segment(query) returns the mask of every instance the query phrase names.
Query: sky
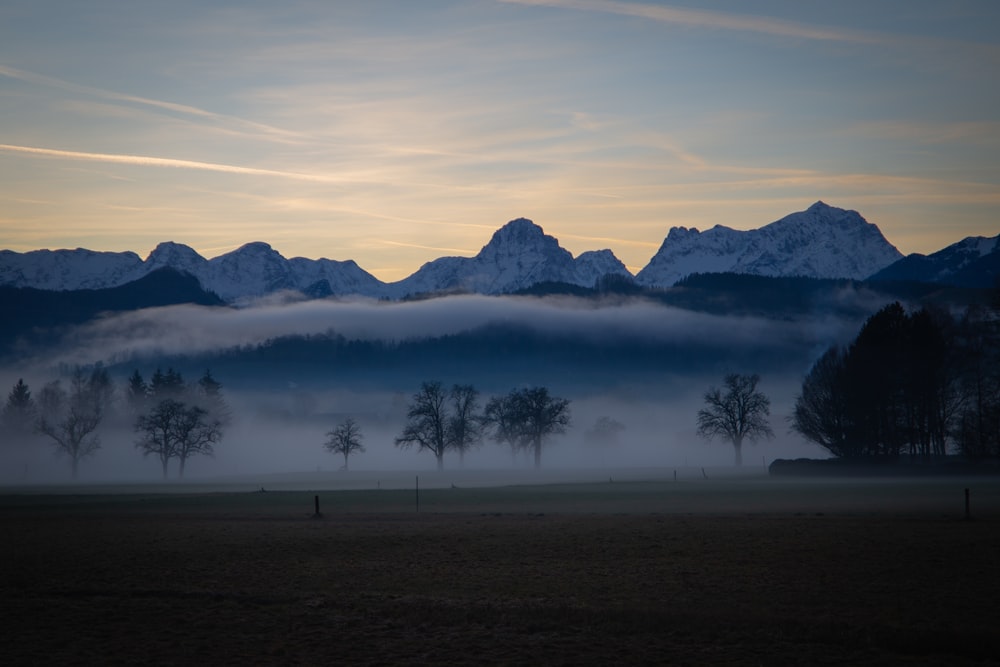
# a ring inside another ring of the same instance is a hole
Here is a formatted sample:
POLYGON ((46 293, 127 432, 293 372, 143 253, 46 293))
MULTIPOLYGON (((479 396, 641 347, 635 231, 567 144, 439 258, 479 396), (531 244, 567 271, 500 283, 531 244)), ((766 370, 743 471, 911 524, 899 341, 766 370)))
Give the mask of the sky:
POLYGON ((383 281, 400 280, 440 255, 473 256, 506 221, 523 216, 535 221, 572 253, 609 248, 635 273, 647 264, 672 226, 757 228, 818 201, 861 212, 903 253, 932 252, 970 235, 994 236, 1000 231, 1000 7, 996 1, 850 0, 834 3, 792 1, 432 0, 298 1, 5 0, 0 6, 0 249, 79 248, 148 253, 161 241, 183 242, 210 259, 252 241, 266 241, 286 257, 351 259, 383 281))

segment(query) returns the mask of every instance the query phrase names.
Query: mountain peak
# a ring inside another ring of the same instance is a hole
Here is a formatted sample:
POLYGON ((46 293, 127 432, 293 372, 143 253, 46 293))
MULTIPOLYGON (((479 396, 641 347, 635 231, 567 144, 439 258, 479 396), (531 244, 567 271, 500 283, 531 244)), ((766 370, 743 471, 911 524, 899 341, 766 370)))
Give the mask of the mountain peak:
POLYGON ((145 262, 151 268, 156 268, 169 266, 183 270, 187 270, 192 265, 207 261, 189 246, 170 241, 159 243, 150 253, 145 262))
POLYGON ((542 228, 529 219, 521 217, 510 221, 494 233, 488 245, 504 243, 516 243, 535 242, 546 237, 542 228))
POLYGON ((477 257, 494 261, 499 257, 522 258, 527 255, 558 256, 560 260, 572 260, 570 253, 562 248, 556 238, 545 234, 542 228, 529 219, 523 218, 517 218, 509 222, 495 232, 487 245, 483 247, 477 257))
POLYGON ((639 283, 651 286, 668 286, 693 273, 731 272, 770 276, 792 276, 863 279, 894 262, 902 256, 884 237, 876 226, 868 222, 857 211, 841 209, 818 201, 804 211, 793 213, 758 229, 743 231, 717 225, 703 234, 681 228, 673 228, 661 247, 637 277, 639 283))
POLYGON ((269 254, 273 253, 277 254, 269 243, 258 241, 246 243, 230 253, 247 254, 269 254))

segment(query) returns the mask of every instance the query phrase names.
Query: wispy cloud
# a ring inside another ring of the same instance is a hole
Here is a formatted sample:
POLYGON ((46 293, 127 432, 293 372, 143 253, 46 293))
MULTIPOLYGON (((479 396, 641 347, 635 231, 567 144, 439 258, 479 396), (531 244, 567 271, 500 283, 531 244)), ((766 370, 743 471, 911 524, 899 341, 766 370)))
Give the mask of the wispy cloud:
POLYGON ((256 138, 268 138, 285 142, 302 140, 300 133, 237 117, 210 111, 193 106, 127 94, 79 84, 57 78, 6 66, 0 65, 0 75, 25 82, 98 98, 148 107, 227 125, 234 125, 253 132, 256 138))
POLYGON ((465 248, 461 248, 443 247, 401 242, 385 239, 380 240, 384 244, 399 247, 405 247, 431 250, 439 252, 456 253, 462 256, 469 256, 474 255, 478 251, 465 248))
POLYGON ((343 182, 347 179, 321 174, 311 174, 216 163, 149 156, 97 153, 72 151, 35 147, 0 144, 0 151, 4 151, 50 158, 108 163, 125 164, 138 166, 186 169, 248 175, 277 177, 297 180, 321 182, 343 182))
POLYGON ((872 43, 884 40, 879 35, 861 31, 810 25, 768 17, 690 9, 612 0, 499 0, 507 3, 609 13, 644 18, 666 23, 712 29, 734 30, 811 40, 872 43))

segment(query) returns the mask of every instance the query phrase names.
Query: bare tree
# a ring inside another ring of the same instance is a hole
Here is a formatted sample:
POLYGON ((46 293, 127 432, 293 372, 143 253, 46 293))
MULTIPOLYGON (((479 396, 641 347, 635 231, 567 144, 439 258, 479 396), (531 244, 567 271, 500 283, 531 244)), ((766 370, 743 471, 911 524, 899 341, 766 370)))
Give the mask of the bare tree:
POLYGON ((524 448, 532 451, 536 468, 541 467, 541 452, 544 440, 551 435, 563 433, 570 422, 569 404, 568 400, 550 396, 545 386, 511 391, 507 396, 492 398, 487 405, 482 421, 491 429, 494 441, 507 443, 511 448, 513 456, 519 448, 524 448))
POLYGON ((594 446, 609 447, 616 446, 619 441, 619 434, 625 430, 624 424, 608 416, 601 416, 596 421, 594 425, 584 433, 584 438, 587 443, 594 446))
POLYGON ((175 423, 175 431, 176 453, 179 463, 179 478, 183 478, 187 459, 198 454, 212 456, 214 452, 214 444, 221 440, 223 432, 221 419, 211 415, 202 407, 191 405, 182 408, 175 423))
POLYGON ((511 394, 493 397, 487 402, 481 420, 483 427, 491 432, 493 440, 500 444, 507 444, 510 448, 513 466, 518 450, 523 447, 523 442, 515 421, 516 406, 512 391, 511 394))
POLYGON ((419 392, 414 394, 407 413, 408 420, 403 432, 395 441, 396 446, 405 448, 415 444, 419 449, 431 451, 436 457, 438 471, 444 468, 443 457, 448 446, 447 431, 447 393, 440 382, 423 382, 419 392))
POLYGON ((514 392, 515 422, 526 446, 533 451, 535 468, 541 468, 541 453, 543 441, 551 435, 564 433, 570 422, 569 404, 568 400, 550 396, 546 387, 535 387, 514 392))
POLYGON ((138 417, 134 429, 141 434, 141 438, 135 443, 136 447, 141 450, 144 456, 155 455, 161 463, 163 478, 167 480, 169 460, 177 456, 176 425, 180 418, 180 413, 184 408, 184 404, 174 399, 165 399, 157 403, 151 411, 138 417))
POLYGON ((706 407, 698 411, 698 435, 710 440, 718 436, 730 441, 733 445, 735 452, 735 465, 742 465, 741 447, 745 439, 753 442, 762 437, 770 438, 774 435, 767 420, 769 415, 770 401, 766 395, 756 389, 760 379, 759 375, 728 374, 725 378, 726 393, 712 386, 704 395, 706 407))
POLYGON ((324 446, 330 453, 344 455, 344 470, 348 469, 349 456, 356 452, 365 452, 362 442, 362 436, 360 426, 353 418, 348 417, 331 431, 327 432, 327 440, 324 446))
POLYGON ((43 387, 39 402, 40 412, 36 425, 36 430, 52 439, 58 453, 67 455, 70 459, 72 479, 76 480, 80 461, 100 449, 100 440, 94 432, 102 421, 101 403, 90 380, 82 370, 78 369, 71 378, 69 393, 64 392, 58 380, 43 387))
POLYGON ((188 405, 175 399, 169 398, 160 401, 148 414, 141 415, 136 421, 135 430, 142 435, 135 445, 146 455, 154 454, 160 460, 164 479, 168 478, 168 467, 170 459, 177 458, 179 462, 178 477, 183 478, 186 462, 191 457, 198 454, 213 455, 213 447, 222 437, 221 422, 210 417, 204 409, 198 406, 188 405))
POLYGON ((458 451, 460 464, 464 465, 464 453, 481 441, 483 430, 482 420, 477 413, 479 392, 472 385, 459 385, 455 384, 450 391, 452 411, 447 420, 447 443, 449 448, 458 451))

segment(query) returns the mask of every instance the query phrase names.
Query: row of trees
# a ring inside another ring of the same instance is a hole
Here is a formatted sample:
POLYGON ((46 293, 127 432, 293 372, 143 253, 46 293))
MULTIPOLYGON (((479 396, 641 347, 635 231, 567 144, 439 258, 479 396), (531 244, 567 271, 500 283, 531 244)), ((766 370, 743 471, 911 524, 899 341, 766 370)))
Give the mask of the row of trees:
POLYGON ((889 304, 867 320, 855 340, 847 347, 831 346, 814 365, 804 380, 791 420, 793 430, 837 456, 852 459, 896 459, 903 455, 926 459, 956 451, 971 459, 1000 458, 1000 303, 994 308, 970 307, 960 319, 946 312, 924 308, 909 315, 899 303, 889 304))
POLYGON ((186 384, 179 372, 170 369, 164 374, 158 368, 147 385, 138 370, 134 371, 128 382, 128 404, 137 416, 133 429, 140 435, 135 446, 146 456, 153 455, 160 461, 164 480, 168 477, 169 462, 175 458, 178 462, 178 477, 183 478, 187 460, 196 455, 213 455, 215 444, 221 440, 225 426, 230 422, 231 415, 222 394, 222 386, 208 371, 193 385, 186 384))
POLYGON ((569 401, 551 396, 545 386, 513 390, 505 395, 491 398, 480 413, 479 391, 470 385, 455 385, 448 391, 441 382, 423 382, 419 391, 414 394, 408 407, 406 424, 401 435, 395 439, 395 445, 404 448, 414 446, 420 451, 425 449, 435 455, 438 469, 443 469, 445 452, 456 451, 462 461, 465 453, 489 436, 495 441, 510 447, 512 458, 522 451, 532 452, 535 467, 540 467, 543 443, 551 435, 563 433, 570 422, 569 401))
MULTIPOLYGON (((179 460, 179 476, 183 477, 186 460, 197 454, 211 455, 231 417, 222 393, 222 386, 208 371, 194 384, 186 383, 180 373, 170 369, 165 373, 157 369, 148 385, 136 369, 128 382, 125 391, 125 417, 131 420, 138 437, 134 445, 145 455, 155 455, 160 461, 166 479, 171 459, 179 460)), ((115 416, 115 388, 106 370, 99 366, 88 372, 79 368, 72 373, 65 388, 61 379, 45 384, 36 400, 26 382, 20 378, 11 391, 0 415, 0 426, 8 438, 25 440, 35 433, 48 438, 58 454, 69 457, 72 477, 76 480, 81 461, 95 454, 102 445, 97 430, 109 416, 115 416)))
POLYGON ((66 388, 61 380, 52 381, 43 386, 36 401, 27 384, 20 378, 13 388, 2 411, 2 424, 5 434, 13 440, 23 439, 32 434, 39 434, 50 439, 58 454, 68 456, 72 477, 76 479, 81 461, 95 453, 101 445, 97 430, 108 411, 113 395, 113 387, 105 369, 98 367, 88 373, 81 369, 75 369, 66 388))

